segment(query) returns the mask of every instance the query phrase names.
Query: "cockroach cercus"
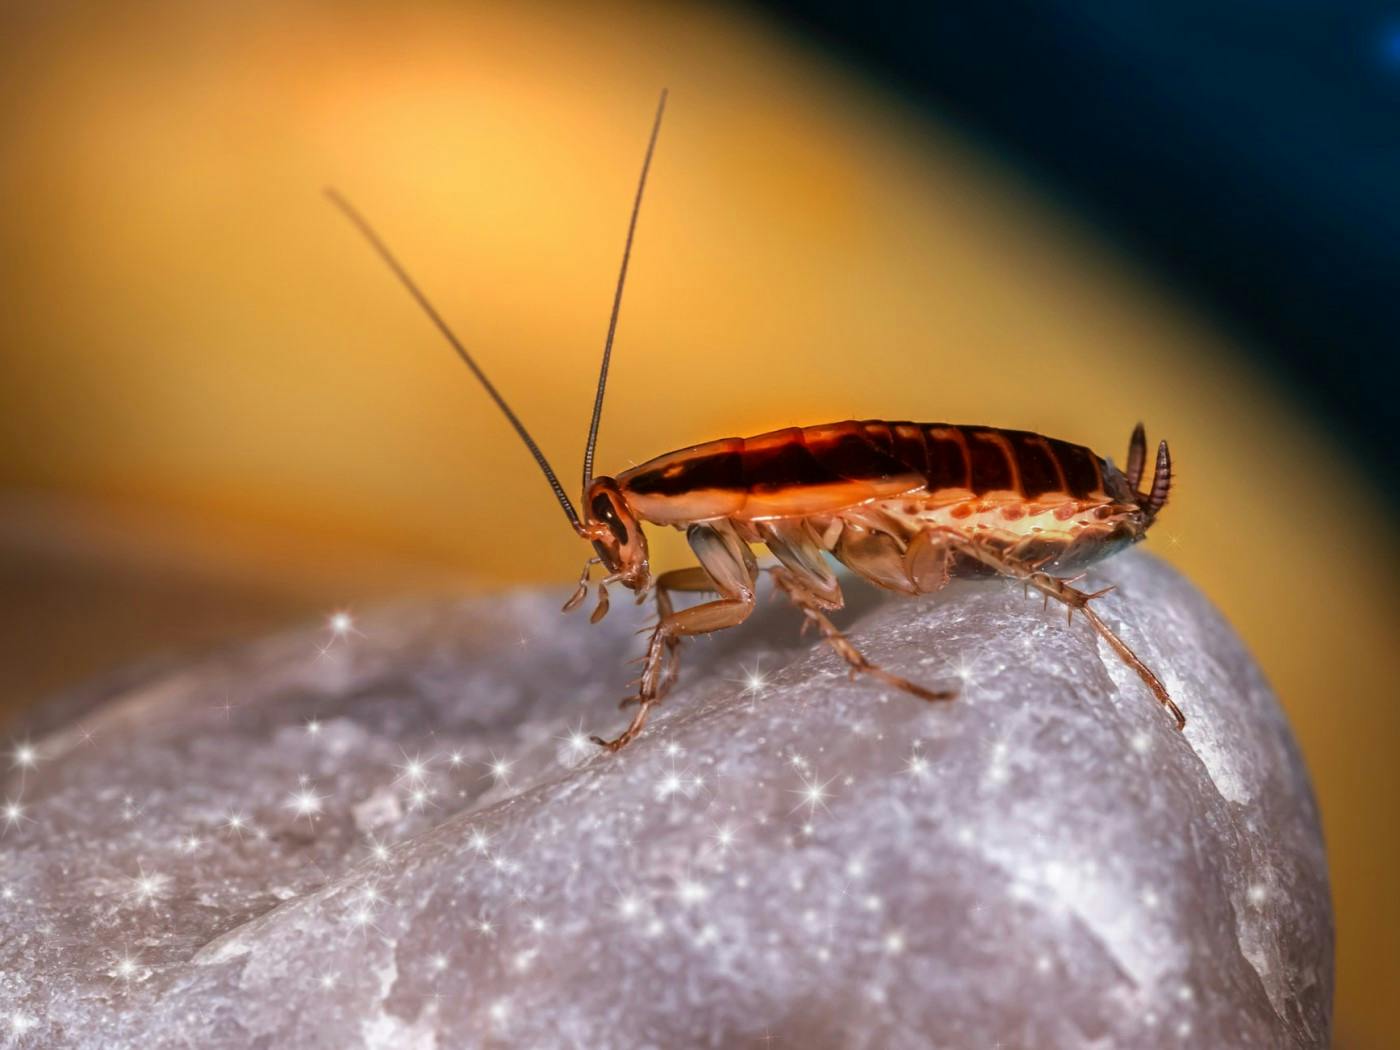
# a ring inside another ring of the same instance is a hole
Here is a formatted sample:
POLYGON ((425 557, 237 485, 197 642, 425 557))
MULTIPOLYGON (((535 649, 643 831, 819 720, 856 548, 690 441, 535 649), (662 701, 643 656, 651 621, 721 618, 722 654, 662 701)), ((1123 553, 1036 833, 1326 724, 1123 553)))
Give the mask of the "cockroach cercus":
POLYGON ((635 694, 622 702, 637 707, 629 725, 614 739, 594 741, 615 752, 634 739, 677 677, 680 640, 736 626, 754 610, 759 568, 750 545, 763 544, 778 563, 764 570, 852 669, 927 701, 951 700, 956 691, 933 691, 875 666, 826 616, 843 605, 843 594, 823 552, 877 586, 911 596, 936 591, 957 575, 1008 576, 1081 613, 1122 660, 1135 671, 1182 730, 1186 719, 1157 677, 1089 606, 1109 589, 1087 594, 1067 575, 1141 539, 1167 501, 1172 475, 1167 443, 1159 444, 1150 491, 1139 492, 1147 452, 1143 427, 1134 429, 1124 471, 1082 446, 1031 433, 992 427, 857 419, 790 428, 745 438, 726 438, 667 453, 614 476, 594 475, 593 464, 609 365, 640 205, 667 99, 661 94, 633 203, 613 301, 583 461, 581 516, 528 431, 374 230, 348 202, 331 189, 326 194, 369 241, 468 367, 532 453, 574 530, 594 548, 565 611, 585 600, 594 566, 602 566, 592 623, 606 615, 610 583, 632 589, 639 603, 653 593, 657 609, 635 694), (642 522, 683 529, 700 565, 651 575, 642 522), (677 610, 671 602, 675 592, 712 592, 716 598, 677 610))

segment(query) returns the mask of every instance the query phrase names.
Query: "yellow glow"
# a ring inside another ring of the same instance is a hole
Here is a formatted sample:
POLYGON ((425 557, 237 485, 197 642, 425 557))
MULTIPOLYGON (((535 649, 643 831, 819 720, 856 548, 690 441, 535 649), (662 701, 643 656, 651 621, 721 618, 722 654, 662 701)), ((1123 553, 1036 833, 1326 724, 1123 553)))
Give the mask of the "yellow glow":
MULTIPOLYGON (((351 198, 381 229, 527 422, 572 490, 627 210, 658 88, 672 89, 624 306, 598 466, 613 473, 674 448, 728 435, 858 417, 952 421, 1039 430, 1121 460, 1133 423, 1146 421, 1150 443, 1168 436, 1176 459, 1178 485, 1147 546, 1180 566, 1216 601, 1256 651, 1291 716, 1315 777, 1328 833, 1340 928, 1339 1046, 1380 1045, 1399 985, 1400 900, 1393 800, 1400 798, 1395 530, 1344 449, 1245 363, 1221 335, 1014 176, 775 30, 715 5, 318 4, 15 5, 6 15, 0 54, 13 89, 0 102, 7 162, 1 167, 0 478, 12 537, 15 507, 89 508, 25 520, 24 543, 94 536, 150 566, 199 565, 230 586, 252 580, 329 613, 349 599, 418 589, 442 565, 442 580, 557 584, 562 600, 587 552, 571 534, 525 452, 381 264, 318 195, 328 182, 351 198)), ((115 661, 166 641, 153 626, 118 643, 81 640, 115 661)), ((683 558, 677 537, 656 535, 653 565, 673 568, 683 558)), ((48 658, 27 642, 25 667, 48 658)))

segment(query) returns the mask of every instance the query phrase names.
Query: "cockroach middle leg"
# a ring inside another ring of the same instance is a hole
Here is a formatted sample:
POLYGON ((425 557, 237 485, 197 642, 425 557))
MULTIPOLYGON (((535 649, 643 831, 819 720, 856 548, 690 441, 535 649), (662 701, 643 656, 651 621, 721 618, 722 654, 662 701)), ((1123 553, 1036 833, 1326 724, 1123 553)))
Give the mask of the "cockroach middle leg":
POLYGON ((998 551, 950 529, 939 531, 939 539, 951 548, 979 561, 1003 575, 1020 580, 1041 591, 1048 599, 1053 598, 1063 603, 1071 616, 1077 611, 1083 614, 1095 630, 1124 662, 1136 672, 1173 719, 1178 730, 1184 730, 1186 718, 1158 678, 1120 637, 1090 608, 1090 602, 1110 591, 1112 587, 1091 593, 1074 588, 1069 582, 1041 570, 1037 565, 998 551))
POLYGON ((928 701, 944 701, 954 699, 957 694, 955 690, 931 690, 893 674, 873 663, 839 630, 825 614, 824 608, 839 607, 839 601, 824 600, 806 588, 794 573, 785 568, 774 567, 769 569, 777 586, 784 591, 803 614, 806 622, 816 626, 825 641, 849 664, 853 678, 858 674, 870 675, 889 685, 928 701))

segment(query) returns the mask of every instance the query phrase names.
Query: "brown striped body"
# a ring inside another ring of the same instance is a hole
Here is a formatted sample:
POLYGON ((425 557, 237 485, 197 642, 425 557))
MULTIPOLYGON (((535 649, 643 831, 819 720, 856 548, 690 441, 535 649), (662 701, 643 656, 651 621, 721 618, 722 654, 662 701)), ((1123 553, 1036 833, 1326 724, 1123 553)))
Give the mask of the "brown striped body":
POLYGON ((505 416, 541 470, 575 533, 594 549, 564 610, 575 609, 588 597, 595 565, 603 569, 591 622, 607 615, 609 584, 625 586, 641 601, 652 594, 658 613, 632 698, 638 709, 621 735, 592 740, 615 752, 640 734, 650 711, 677 678, 681 640, 734 627, 746 620, 756 604, 759 568, 751 545, 763 543, 778 562, 764 569, 851 670, 930 702, 951 701, 957 690, 928 688, 872 663, 825 615, 844 605, 844 595, 824 552, 877 586, 913 594, 936 591, 954 575, 991 573, 1019 581, 1081 614, 1139 676, 1182 730, 1186 719, 1155 675, 1089 606, 1108 591, 1085 592, 1055 573, 1079 567, 1141 538, 1168 499, 1172 478, 1169 448, 1161 441, 1148 493, 1136 491, 1146 464, 1146 439, 1141 423, 1133 432, 1124 474, 1086 448, 1027 432, 943 424, 851 420, 715 441, 664 455, 614 477, 594 473, 594 458, 617 322, 641 201, 667 95, 662 92, 634 199, 583 456, 581 515, 527 429, 367 221, 333 190, 327 194, 393 271, 505 416), (698 565, 652 575, 644 523, 683 528, 698 565), (677 609, 673 594, 712 593, 714 598, 677 609))
MULTIPOLYGON (((617 483, 633 512, 647 521, 683 527, 698 521, 728 519, 748 541, 763 541, 772 528, 767 523, 802 519, 816 544, 841 558, 840 533, 855 526, 889 537, 902 551, 919 531, 951 529, 980 540, 1005 553, 1065 569, 1086 564, 1140 538, 1150 520, 1123 473, 1085 447, 1022 431, 957 425, 866 420, 785 429, 748 438, 728 438, 669 453, 616 476, 617 483)), ((951 575, 981 573, 985 568, 960 558, 950 566, 951 575)))

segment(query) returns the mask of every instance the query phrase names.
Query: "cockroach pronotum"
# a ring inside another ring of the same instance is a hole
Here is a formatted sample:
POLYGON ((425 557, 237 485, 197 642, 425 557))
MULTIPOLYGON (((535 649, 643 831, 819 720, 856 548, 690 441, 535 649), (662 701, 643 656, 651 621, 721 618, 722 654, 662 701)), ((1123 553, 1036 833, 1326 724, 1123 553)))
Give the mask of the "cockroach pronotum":
POLYGON ((657 609, 635 694, 621 703, 638 707, 629 725, 615 739, 593 741, 614 752, 631 742, 677 678, 680 640, 739 625, 754 609, 759 568, 750 545, 763 544, 778 562, 764 570, 852 669, 928 701, 949 701, 957 692, 929 690, 871 663, 825 614, 843 606, 842 590, 823 552, 878 587, 914 596, 939 590, 954 576, 997 575, 1014 579, 1082 614, 1122 660, 1136 672, 1182 730, 1186 719, 1157 677, 1089 606, 1112 587, 1086 594, 1066 575, 1141 539, 1167 501, 1173 475, 1167 442, 1159 443, 1150 491, 1139 491, 1147 453, 1142 424, 1133 432, 1123 472, 1085 447, 1027 432, 991 427, 871 420, 793 427, 752 437, 715 440, 663 455, 614 476, 594 475, 593 464, 609 365, 640 207, 667 99, 661 92, 632 206, 605 342, 583 462, 582 517, 528 431, 375 231, 349 203, 332 189, 326 195, 364 235, 479 381, 533 455, 575 532, 595 549, 563 610, 573 610, 586 598, 594 566, 603 567, 592 623, 606 615, 610 583, 630 588, 639 603, 654 593, 657 609), (683 529, 700 565, 651 575, 642 522, 683 529), (686 608, 673 608, 673 593, 713 593, 718 597, 686 608))

